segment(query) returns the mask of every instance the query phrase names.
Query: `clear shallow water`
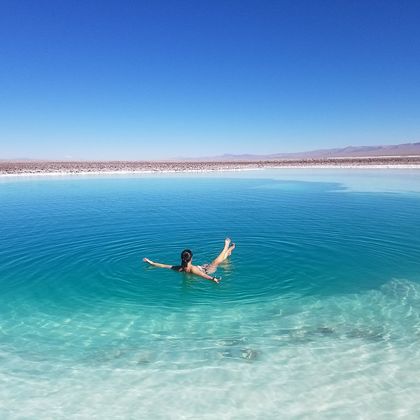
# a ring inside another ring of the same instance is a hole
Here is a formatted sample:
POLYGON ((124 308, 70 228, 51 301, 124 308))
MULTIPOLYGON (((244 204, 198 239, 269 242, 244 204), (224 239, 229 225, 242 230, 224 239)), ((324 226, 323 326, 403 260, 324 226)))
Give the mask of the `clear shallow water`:
POLYGON ((419 417, 420 312, 420 172, 366 171, 266 171, 189 176, 7 180, 0 183, 0 418, 69 418, 73 417, 130 418, 300 418, 372 418, 419 417), (168 271, 145 267, 141 257, 177 264, 180 251, 186 247, 193 249, 195 263, 206 263, 217 254, 227 234, 238 244, 231 261, 217 271, 223 278, 221 286, 168 271))

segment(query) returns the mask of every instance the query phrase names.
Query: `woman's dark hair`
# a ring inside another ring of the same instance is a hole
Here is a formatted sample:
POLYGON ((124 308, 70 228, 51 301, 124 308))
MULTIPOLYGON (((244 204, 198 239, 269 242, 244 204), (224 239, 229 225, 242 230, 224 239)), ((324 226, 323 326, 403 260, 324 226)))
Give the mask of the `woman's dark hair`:
POLYGON ((191 250, 187 249, 186 249, 182 251, 181 256, 181 265, 184 269, 192 259, 192 257, 193 255, 191 250))

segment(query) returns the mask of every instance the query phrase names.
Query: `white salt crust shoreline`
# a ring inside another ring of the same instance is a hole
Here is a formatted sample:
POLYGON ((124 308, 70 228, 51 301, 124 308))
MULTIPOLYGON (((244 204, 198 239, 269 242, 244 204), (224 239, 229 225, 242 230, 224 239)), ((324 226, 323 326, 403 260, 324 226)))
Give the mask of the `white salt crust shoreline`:
POLYGON ((415 169, 420 170, 420 165, 416 164, 412 165, 408 164, 383 164, 381 165, 295 165, 273 166, 269 166, 250 168, 222 168, 190 169, 166 170, 128 170, 106 171, 74 171, 38 172, 0 173, 0 178, 43 177, 83 176, 93 176, 126 175, 159 174, 173 174, 192 173, 237 172, 270 170, 274 169, 278 170, 287 169, 411 169, 415 169))

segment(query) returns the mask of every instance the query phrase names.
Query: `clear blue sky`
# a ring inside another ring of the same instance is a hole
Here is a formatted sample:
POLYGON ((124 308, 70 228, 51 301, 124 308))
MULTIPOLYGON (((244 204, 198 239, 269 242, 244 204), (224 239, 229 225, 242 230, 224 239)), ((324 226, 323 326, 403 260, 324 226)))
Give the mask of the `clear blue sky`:
POLYGON ((11 0, 0 2, 0 158, 27 157, 35 158, 142 159, 213 155, 225 153, 273 153, 352 145, 389 144, 420 140, 420 1, 389 0, 373 1, 366 0, 216 1, 105 1, 11 0))

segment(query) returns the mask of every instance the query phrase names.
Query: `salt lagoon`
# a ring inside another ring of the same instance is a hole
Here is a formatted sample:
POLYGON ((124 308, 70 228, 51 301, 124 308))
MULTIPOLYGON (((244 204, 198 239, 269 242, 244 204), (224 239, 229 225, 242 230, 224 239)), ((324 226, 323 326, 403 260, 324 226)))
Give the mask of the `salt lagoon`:
POLYGON ((418 371, 420 359, 420 170, 281 169, 203 174, 159 174, 110 177, 2 178, 0 184, 0 418, 306 418, 418 418, 420 412, 418 371), (238 246, 230 261, 217 270, 223 279, 220 285, 176 273, 147 267, 141 260, 144 255, 159 262, 178 263, 180 250, 191 247, 196 263, 206 263, 217 254, 225 236, 231 236, 238 246))

